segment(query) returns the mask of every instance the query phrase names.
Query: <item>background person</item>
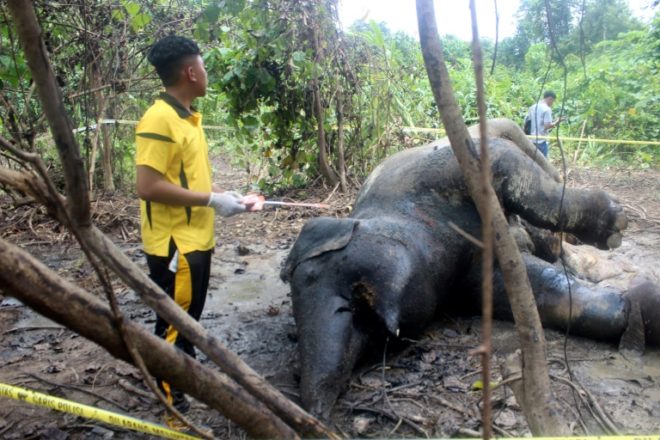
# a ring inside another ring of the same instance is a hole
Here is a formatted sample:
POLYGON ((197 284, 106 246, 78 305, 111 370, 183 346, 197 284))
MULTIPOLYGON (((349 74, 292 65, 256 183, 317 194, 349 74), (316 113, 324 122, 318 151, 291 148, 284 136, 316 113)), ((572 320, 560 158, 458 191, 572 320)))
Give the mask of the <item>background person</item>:
POLYGON ((552 116, 552 107, 556 99, 556 95, 552 90, 544 91, 543 98, 529 108, 527 117, 531 122, 530 136, 537 138, 532 138, 532 141, 545 157, 547 157, 549 148, 548 143, 546 139, 539 139, 538 136, 547 136, 552 128, 557 126, 563 118, 559 118, 553 121, 552 116))

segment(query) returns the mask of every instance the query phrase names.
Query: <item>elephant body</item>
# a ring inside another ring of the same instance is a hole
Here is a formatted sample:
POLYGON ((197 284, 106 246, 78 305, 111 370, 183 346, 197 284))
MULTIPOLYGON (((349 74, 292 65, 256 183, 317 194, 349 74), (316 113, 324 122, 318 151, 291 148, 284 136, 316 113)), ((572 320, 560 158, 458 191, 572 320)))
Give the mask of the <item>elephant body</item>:
MULTIPOLYGON (((349 218, 315 218, 304 226, 282 270, 282 279, 291 283, 293 306, 298 335, 301 366, 301 396, 304 406, 314 414, 325 417, 344 388, 358 359, 373 344, 388 337, 412 337, 424 329, 439 312, 457 308, 478 313, 480 300, 480 249, 465 236, 480 237, 480 218, 470 197, 459 166, 446 139, 403 151, 388 158, 373 171, 361 188, 349 218)), ((619 246, 627 221, 621 206, 604 192, 566 189, 560 211, 563 187, 554 171, 523 136, 521 130, 512 121, 496 120, 490 124, 489 148, 494 189, 507 215, 517 215, 533 226, 528 229, 543 234, 543 230, 571 232, 584 242, 605 249, 619 246)), ((568 284, 573 291, 572 333, 602 339, 613 339, 621 336, 627 327, 629 300, 614 290, 595 290, 582 286, 573 279, 567 281, 561 270, 536 255, 552 260, 544 254, 542 240, 535 240, 536 233, 522 234, 526 237, 520 245, 544 326, 564 329, 568 322, 568 284)), ((495 270, 494 309, 496 318, 512 319, 500 272, 495 270)))

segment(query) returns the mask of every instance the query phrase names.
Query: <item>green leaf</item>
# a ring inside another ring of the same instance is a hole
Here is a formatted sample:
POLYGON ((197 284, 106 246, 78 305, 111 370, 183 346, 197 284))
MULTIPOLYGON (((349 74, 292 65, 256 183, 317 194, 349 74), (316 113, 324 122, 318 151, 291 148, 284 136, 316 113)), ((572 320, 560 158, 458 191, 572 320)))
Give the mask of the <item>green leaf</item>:
POLYGON ((151 16, 146 14, 141 13, 137 15, 136 15, 131 18, 131 25, 132 29, 136 32, 138 32, 143 28, 149 23, 151 22, 151 16))
POLYGON ((11 57, 7 55, 0 55, 0 65, 3 67, 8 68, 13 65, 13 61, 11 57))
POLYGON ((292 53, 292 59, 294 62, 295 63, 302 63, 306 60, 306 56, 304 52, 300 51, 296 51, 292 53))
POLYGON ((260 90, 263 94, 267 94, 271 92, 275 87, 276 83, 275 79, 270 75, 266 69, 260 68, 256 73, 256 78, 260 86, 260 90))
POLYGON ((138 3, 130 1, 123 1, 122 3, 124 7, 128 14, 132 17, 136 16, 140 11, 140 6, 138 3))
POLYGON ((227 0, 225 4, 227 12, 231 15, 235 16, 236 15, 240 13, 245 7, 245 0, 227 0))
POLYGON ((275 122, 276 118, 276 115, 272 112, 266 112, 261 115, 261 122, 266 125, 270 124, 275 122))
POLYGON ((111 14, 112 18, 118 21, 123 21, 125 20, 125 16, 123 12, 119 9, 114 9, 111 14))
POLYGON ((254 116, 250 115, 245 117, 242 120, 244 127, 250 131, 255 130, 259 127, 259 120, 254 116))
POLYGON ((207 41, 209 40, 210 36, 208 28, 208 23, 200 21, 199 21, 196 28, 194 32, 196 38, 200 40, 207 41))
POLYGON ((258 70, 254 67, 250 67, 246 73, 245 76, 245 86, 247 90, 250 90, 254 86, 257 81, 258 70))
POLYGON ((215 24, 217 21, 219 17, 220 13, 220 8, 217 4, 213 4, 206 8, 206 9, 203 14, 206 21, 210 24, 215 24))
POLYGON ((231 70, 225 74, 222 79, 222 82, 226 84, 230 82, 232 82, 231 81, 235 74, 233 70, 231 70))
POLYGON ((225 47, 221 47, 217 49, 221 56, 223 57, 227 57, 227 56, 232 54, 233 53, 233 49, 225 47))

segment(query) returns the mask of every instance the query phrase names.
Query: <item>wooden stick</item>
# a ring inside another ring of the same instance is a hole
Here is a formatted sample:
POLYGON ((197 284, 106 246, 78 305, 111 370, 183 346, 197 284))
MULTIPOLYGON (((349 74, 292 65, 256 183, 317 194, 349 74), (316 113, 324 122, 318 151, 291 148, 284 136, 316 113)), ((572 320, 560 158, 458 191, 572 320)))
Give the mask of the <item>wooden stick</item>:
MULTIPOLYGON (((35 310, 64 325, 102 346, 118 359, 130 360, 130 356, 117 327, 114 316, 110 309, 97 298, 62 278, 24 251, 0 238, 0 263, 4 269, 0 274, 0 279, 4 292, 17 298, 35 310)), ((296 434, 264 405, 253 397, 227 376, 203 365, 174 346, 152 334, 135 322, 125 320, 123 329, 134 343, 150 372, 190 395, 208 404, 236 422, 252 436, 262 438, 297 438, 296 434)))
POLYGON ((491 185, 484 194, 480 179, 478 154, 472 138, 466 127, 455 99, 443 53, 436 23, 434 6, 432 0, 417 0, 417 17, 423 56, 432 90, 453 150, 462 171, 469 192, 481 217, 487 203, 492 208, 494 233, 498 239, 495 251, 500 266, 523 352, 524 401, 520 402, 533 435, 562 435, 568 432, 567 427, 550 409, 551 397, 548 367, 545 358, 545 340, 542 326, 524 263, 515 242, 509 233, 507 220, 491 185))

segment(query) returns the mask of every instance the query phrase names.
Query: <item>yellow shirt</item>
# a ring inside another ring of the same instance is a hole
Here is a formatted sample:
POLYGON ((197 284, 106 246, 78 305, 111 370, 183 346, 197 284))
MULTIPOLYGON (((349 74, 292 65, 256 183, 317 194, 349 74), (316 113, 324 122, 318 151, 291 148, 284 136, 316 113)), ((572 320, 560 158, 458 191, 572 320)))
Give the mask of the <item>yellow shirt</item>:
MULTIPOLYGON (((202 127, 202 117, 200 113, 189 111, 173 97, 166 93, 161 93, 159 97, 143 116, 136 128, 136 165, 146 165, 162 173, 167 181, 181 187, 200 192, 211 192, 212 181, 207 142, 202 127)), ((145 253, 157 256, 168 256, 170 239, 173 238, 179 252, 184 254, 193 251, 203 251, 215 247, 214 228, 214 208, 195 206, 191 207, 173 206, 141 200, 141 230, 145 253)))

